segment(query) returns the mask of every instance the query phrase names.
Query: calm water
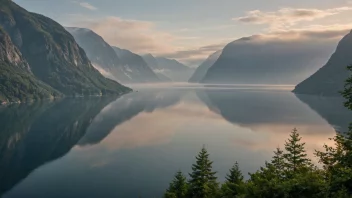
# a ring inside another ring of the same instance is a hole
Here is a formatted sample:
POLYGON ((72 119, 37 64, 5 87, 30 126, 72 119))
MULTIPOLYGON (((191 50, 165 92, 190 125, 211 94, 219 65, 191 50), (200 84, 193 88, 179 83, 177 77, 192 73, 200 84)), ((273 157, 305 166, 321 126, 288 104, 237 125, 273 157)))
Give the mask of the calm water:
POLYGON ((334 136, 335 130, 344 131, 352 118, 352 114, 343 108, 341 98, 325 98, 309 96, 296 96, 281 87, 215 87, 201 88, 193 87, 153 88, 143 89, 116 99, 111 98, 71 99, 49 103, 38 103, 0 108, 0 196, 7 198, 17 198, 28 197, 45 198, 78 197, 129 198, 144 197, 149 198, 160 197, 177 169, 189 173, 195 156, 204 144, 209 151, 220 181, 224 180, 225 175, 234 162, 238 161, 244 173, 253 172, 271 158, 273 150, 278 146, 282 146, 290 131, 296 126, 307 143, 306 147, 310 155, 325 143, 332 144, 327 139, 334 136))

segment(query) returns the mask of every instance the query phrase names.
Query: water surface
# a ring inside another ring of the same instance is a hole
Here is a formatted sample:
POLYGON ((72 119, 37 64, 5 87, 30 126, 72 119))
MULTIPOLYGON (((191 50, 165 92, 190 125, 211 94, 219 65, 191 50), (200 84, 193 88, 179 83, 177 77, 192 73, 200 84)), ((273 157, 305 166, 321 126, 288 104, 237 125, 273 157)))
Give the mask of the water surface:
POLYGON ((335 130, 342 131, 346 130, 352 114, 343 107, 341 98, 326 98, 311 96, 295 96, 284 87, 252 86, 230 86, 220 87, 216 86, 200 87, 175 86, 171 87, 139 89, 135 92, 116 98, 67 99, 55 102, 26 104, 0 108, 0 194, 6 198, 34 197, 39 198, 50 197, 54 198, 67 197, 127 197, 160 197, 177 170, 181 170, 185 173, 189 172, 195 156, 204 145, 209 151, 219 180, 223 181, 228 170, 237 160, 244 174, 255 171, 271 158, 273 150, 278 146, 282 147, 291 130, 296 127, 307 143, 306 148, 310 156, 325 143, 332 144, 327 140, 336 134, 335 130))

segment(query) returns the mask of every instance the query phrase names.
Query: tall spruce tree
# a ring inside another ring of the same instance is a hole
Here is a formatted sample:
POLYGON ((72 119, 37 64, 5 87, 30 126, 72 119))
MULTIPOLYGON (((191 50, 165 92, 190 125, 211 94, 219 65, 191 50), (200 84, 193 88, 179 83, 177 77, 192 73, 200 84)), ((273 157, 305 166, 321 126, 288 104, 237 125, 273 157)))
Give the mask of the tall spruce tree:
POLYGON ((217 196, 219 189, 219 185, 216 180, 218 178, 214 175, 217 173, 212 171, 212 166, 213 162, 209 160, 209 155, 204 146, 201 151, 196 158, 196 163, 192 165, 192 173, 189 174, 191 178, 189 181, 190 188, 190 192, 189 196, 192 198, 212 198, 217 196))
POLYGON ((295 173, 298 169, 303 168, 307 168, 312 166, 311 161, 307 156, 305 148, 305 143, 301 143, 301 138, 296 128, 291 132, 290 137, 285 143, 285 148, 286 152, 283 156, 286 162, 286 167, 287 171, 295 173))
POLYGON ((240 197, 245 194, 245 187, 244 178, 239 168, 238 162, 237 161, 231 169, 230 168, 230 172, 226 177, 226 182, 222 185, 221 189, 221 193, 223 198, 231 198, 240 197))
POLYGON ((277 148, 276 151, 274 151, 275 156, 274 154, 272 161, 271 160, 271 165, 272 165, 275 171, 275 175, 277 178, 277 179, 281 180, 286 178, 285 175, 285 168, 286 164, 284 156, 284 152, 279 148, 277 148))
POLYGON ((164 195, 164 198, 186 198, 188 194, 188 184, 186 178, 181 171, 178 171, 175 175, 173 180, 170 184, 169 187, 164 195))
POLYGON ((238 162, 236 162, 232 168, 231 167, 230 172, 226 177, 227 182, 233 183, 235 184, 239 184, 243 182, 244 178, 239 168, 238 162))

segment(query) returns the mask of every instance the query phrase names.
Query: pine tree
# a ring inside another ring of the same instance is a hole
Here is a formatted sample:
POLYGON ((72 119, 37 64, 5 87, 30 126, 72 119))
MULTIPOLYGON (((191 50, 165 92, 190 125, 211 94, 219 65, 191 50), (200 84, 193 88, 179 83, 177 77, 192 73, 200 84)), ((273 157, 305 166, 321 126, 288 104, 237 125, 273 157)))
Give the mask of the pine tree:
POLYGON ((277 148, 274 152, 275 156, 274 154, 271 164, 275 170, 275 176, 280 180, 285 178, 285 174, 284 176, 285 170, 285 165, 286 165, 284 156, 284 152, 279 148, 277 148))
POLYGON ((188 194, 188 184, 186 178, 181 171, 178 171, 175 175, 173 180, 170 184, 164 196, 164 198, 186 198, 188 194))
POLYGON ((238 197, 244 194, 245 193, 244 178, 239 168, 238 162, 236 162, 234 166, 230 169, 230 173, 226 176, 226 182, 223 184, 221 189, 223 198, 229 198, 238 197))
POLYGON ((234 183, 234 184, 238 184, 242 183, 244 178, 240 170, 239 171, 239 166, 237 161, 234 166, 230 169, 230 175, 229 173, 226 177, 227 182, 234 183))
POLYGON ((286 164, 285 164, 287 171, 295 173, 298 169, 303 168, 307 168, 312 166, 310 159, 307 156, 305 149, 305 143, 300 143, 301 139, 301 138, 296 128, 290 133, 290 138, 286 141, 285 145, 285 149, 287 153, 283 154, 284 159, 286 160, 286 164))
POLYGON ((193 172, 189 174, 191 178, 189 181, 190 189, 190 197, 193 198, 212 198, 216 196, 218 192, 219 185, 216 180, 218 178, 214 175, 217 173, 212 171, 212 166, 213 162, 209 160, 209 155, 206 149, 203 147, 201 151, 196 158, 196 163, 192 165, 192 170, 193 172))

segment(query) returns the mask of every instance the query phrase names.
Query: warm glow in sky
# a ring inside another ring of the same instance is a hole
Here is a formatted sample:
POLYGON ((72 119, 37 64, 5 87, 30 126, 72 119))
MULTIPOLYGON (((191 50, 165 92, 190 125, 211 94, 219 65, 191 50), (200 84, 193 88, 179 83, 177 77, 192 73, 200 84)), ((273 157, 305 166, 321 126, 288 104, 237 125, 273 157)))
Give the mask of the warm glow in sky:
POLYGON ((58 1, 54 0, 14 0, 18 4, 31 11, 43 14, 57 21, 63 25, 90 28, 102 36, 109 43, 141 54, 148 53, 165 56, 193 64, 197 63, 215 51, 221 49, 228 43, 239 38, 256 34, 263 34, 275 38, 279 37, 283 39, 319 39, 323 41, 327 39, 339 39, 352 28, 352 22, 350 18, 352 11, 352 2, 344 0, 298 0, 294 1, 288 0, 249 0, 245 1, 223 0, 180 0, 176 1, 166 0, 64 0, 58 1))

